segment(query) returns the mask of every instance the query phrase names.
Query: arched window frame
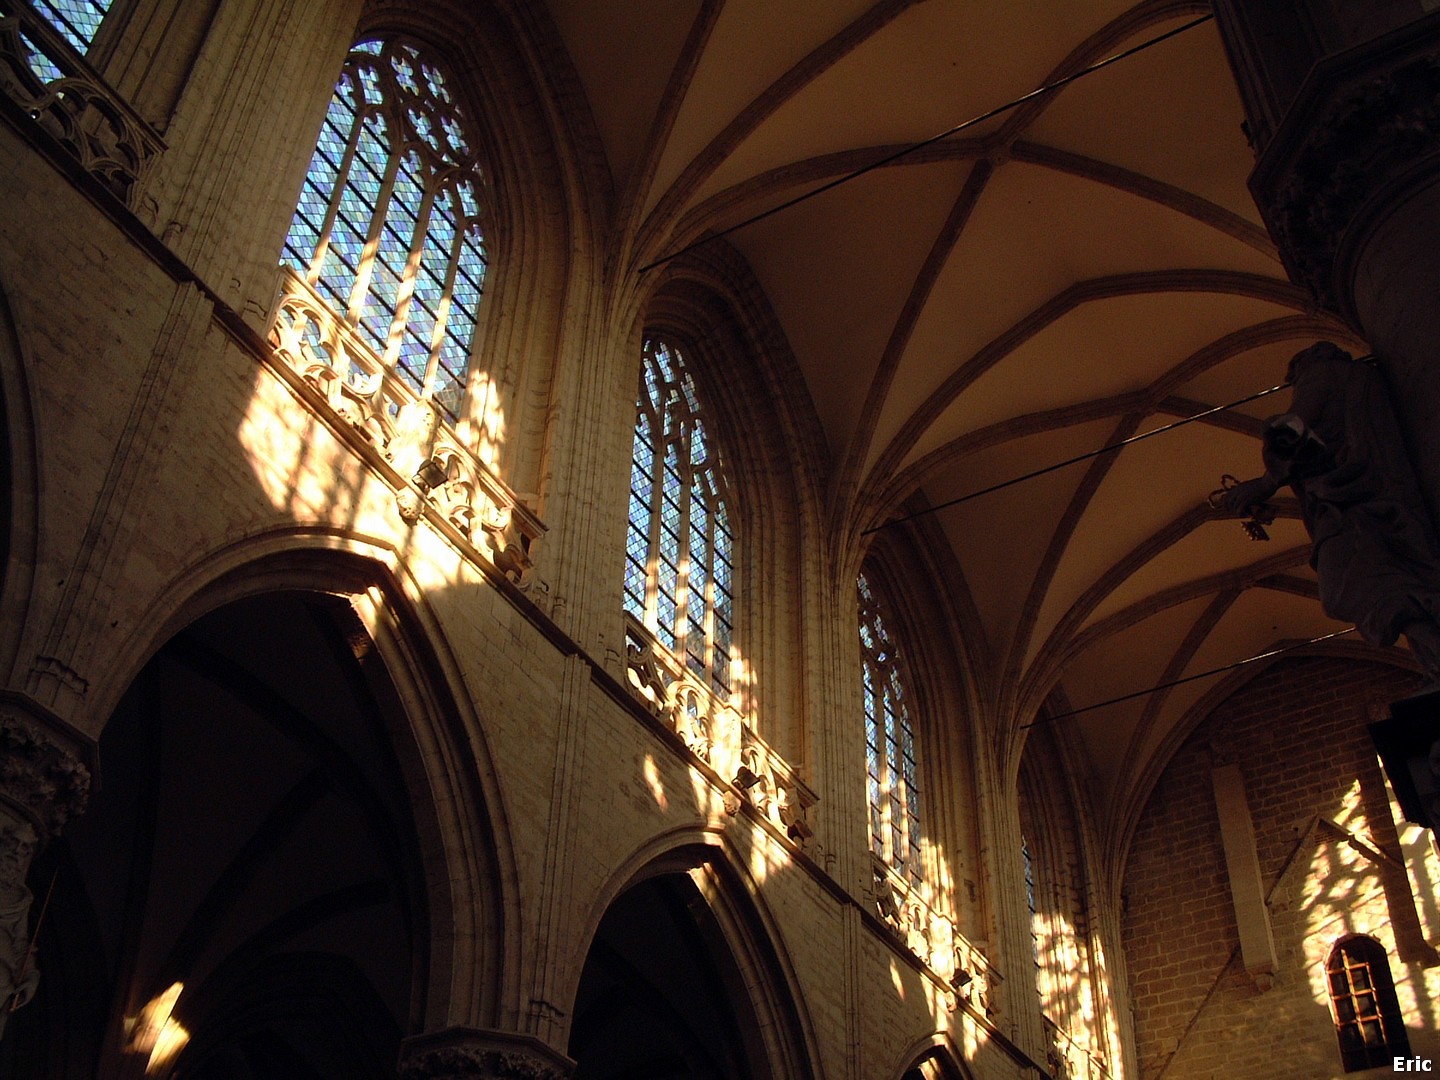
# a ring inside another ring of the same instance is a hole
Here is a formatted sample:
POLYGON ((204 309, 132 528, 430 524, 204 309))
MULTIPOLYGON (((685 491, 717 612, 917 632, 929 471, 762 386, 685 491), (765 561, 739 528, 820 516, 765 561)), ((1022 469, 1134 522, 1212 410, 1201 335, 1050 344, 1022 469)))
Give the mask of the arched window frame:
POLYGON ((628 515, 623 605, 675 659, 722 700, 731 701, 734 691, 735 533, 724 465, 681 347, 665 336, 650 334, 644 341, 637 398, 628 515))
POLYGON ((863 571, 857 581, 863 698, 865 715, 869 833, 872 853, 915 888, 925 877, 922 849, 922 796, 914 724, 908 707, 909 696, 898 650, 889 631, 873 586, 863 571))
POLYGON ((332 97, 281 255, 375 354, 381 366, 421 398, 431 399, 450 423, 458 421, 473 353, 487 266, 484 223, 488 215, 488 187, 472 119, 462 105, 459 85, 434 49, 401 35, 370 35, 350 50, 332 97))
POLYGON ((1352 935, 1336 942, 1325 963, 1326 978, 1339 1049, 1345 1072, 1351 1072, 1391 1064, 1395 1057, 1410 1057, 1410 1045, 1395 991, 1386 950, 1376 939, 1364 935, 1352 935))

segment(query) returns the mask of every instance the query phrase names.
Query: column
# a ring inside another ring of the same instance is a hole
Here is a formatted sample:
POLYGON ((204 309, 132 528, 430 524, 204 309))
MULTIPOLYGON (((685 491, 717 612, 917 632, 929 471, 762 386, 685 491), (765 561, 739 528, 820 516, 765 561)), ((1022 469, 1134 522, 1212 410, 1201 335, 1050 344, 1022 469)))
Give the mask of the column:
POLYGON ((407 1039, 402 1045, 398 1075, 401 1080, 569 1080, 575 1063, 536 1038, 517 1033, 455 1027, 407 1039))
POLYGON ((33 995, 39 981, 39 967, 31 946, 30 911, 34 898, 25 881, 36 849, 56 835, 70 818, 83 812, 90 790, 94 753, 93 744, 25 696, 0 691, 0 1038, 12 1006, 25 1004, 33 995))
POLYGON ((1249 186, 1293 280, 1311 289, 1318 305, 1341 315, 1370 343, 1383 362, 1405 438, 1433 519, 1440 520, 1440 424, 1434 423, 1435 404, 1440 401, 1440 4, 1433 0, 1369 0, 1361 5, 1334 0, 1277 0, 1264 4, 1217 0, 1216 17, 1247 113, 1246 127, 1258 159, 1249 186))

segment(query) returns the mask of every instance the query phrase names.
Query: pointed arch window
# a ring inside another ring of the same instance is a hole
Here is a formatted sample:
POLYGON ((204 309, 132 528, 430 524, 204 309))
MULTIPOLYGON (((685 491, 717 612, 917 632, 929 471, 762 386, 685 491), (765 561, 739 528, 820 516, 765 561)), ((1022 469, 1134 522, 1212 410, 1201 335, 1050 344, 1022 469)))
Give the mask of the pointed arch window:
POLYGON ((898 652, 885 626, 873 588, 862 572, 858 581, 863 690, 865 714, 871 842, 874 853, 915 886, 922 880, 921 848, 921 796, 916 759, 914 731, 904 692, 898 652))
POLYGON ((281 255, 380 357, 382 364, 422 397, 431 397, 452 423, 458 418, 487 266, 484 233, 484 182, 473 132, 440 62, 419 45, 401 39, 362 41, 348 55, 329 107, 281 255))
POLYGON ((633 448, 623 604, 678 660, 723 698, 729 698, 732 688, 734 586, 733 573, 734 540, 722 465, 711 439, 692 378, 677 346, 654 337, 644 343, 633 448))
POLYGON ((1334 945, 1326 964, 1327 979, 1344 1070, 1348 1072, 1384 1065, 1388 1067, 1396 1056, 1409 1057, 1410 1049, 1385 950, 1375 939, 1365 936, 1353 936, 1334 945))

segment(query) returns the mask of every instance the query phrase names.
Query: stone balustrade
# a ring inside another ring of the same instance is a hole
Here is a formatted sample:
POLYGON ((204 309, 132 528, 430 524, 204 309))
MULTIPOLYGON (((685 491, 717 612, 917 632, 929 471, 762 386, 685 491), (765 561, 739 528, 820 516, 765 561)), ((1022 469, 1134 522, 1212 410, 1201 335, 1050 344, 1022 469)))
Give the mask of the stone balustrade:
POLYGON ((652 714, 666 723, 691 750, 731 784, 724 796, 727 812, 737 814, 746 802, 798 846, 804 848, 814 839, 810 814, 817 797, 784 758, 759 736, 735 708, 715 695, 708 686, 676 661, 636 619, 626 615, 626 667, 630 689, 652 714))
POLYGON ((999 1013, 998 985, 1001 977, 978 946, 967 939, 958 929, 953 920, 930 904, 912 884, 900 876, 882 860, 871 854, 876 913, 914 955, 951 986, 959 998, 989 1017, 999 1013))
POLYGON ((517 586, 528 590, 534 582, 535 550, 546 527, 471 449, 428 399, 420 397, 388 368, 347 322, 337 316, 298 273, 282 267, 279 293, 269 339, 277 356, 324 398, 330 409, 364 439, 373 445, 409 483, 397 486, 397 508, 407 522, 417 521, 428 505, 433 507, 517 586))
POLYGON ((166 147, 158 133, 111 88, 48 21, 19 0, 0 0, 0 92, 13 101, 133 212, 149 219, 148 208, 143 205, 145 178, 152 163, 166 147))

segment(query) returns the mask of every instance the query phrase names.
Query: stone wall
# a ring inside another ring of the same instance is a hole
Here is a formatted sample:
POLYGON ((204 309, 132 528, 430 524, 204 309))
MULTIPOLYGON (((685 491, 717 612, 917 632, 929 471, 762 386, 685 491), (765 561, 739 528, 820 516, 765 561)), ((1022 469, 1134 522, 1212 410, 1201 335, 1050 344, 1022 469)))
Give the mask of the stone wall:
POLYGON ((1402 671, 1375 667, 1369 672, 1341 660, 1308 657, 1277 662, 1209 715, 1164 770, 1134 836, 1125 879, 1125 950, 1132 982, 1137 1043, 1142 1078, 1343 1076, 1323 969, 1334 942, 1348 933, 1373 935, 1387 950, 1413 1053, 1434 1058, 1440 1049, 1436 1035, 1440 969, 1431 943, 1440 938, 1432 888, 1440 862, 1425 838, 1394 809, 1365 726, 1386 701, 1413 692, 1417 678, 1402 671), (1270 988, 1244 972, 1211 775, 1216 765, 1238 764, 1251 814, 1277 963, 1270 988), (1412 884, 1399 866, 1407 862, 1420 877, 1412 884))

